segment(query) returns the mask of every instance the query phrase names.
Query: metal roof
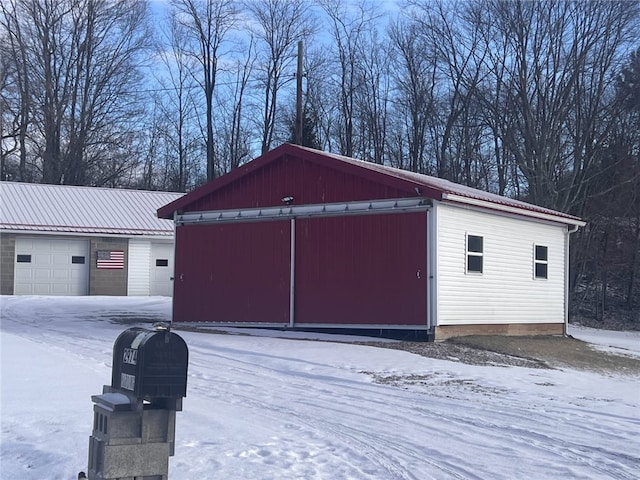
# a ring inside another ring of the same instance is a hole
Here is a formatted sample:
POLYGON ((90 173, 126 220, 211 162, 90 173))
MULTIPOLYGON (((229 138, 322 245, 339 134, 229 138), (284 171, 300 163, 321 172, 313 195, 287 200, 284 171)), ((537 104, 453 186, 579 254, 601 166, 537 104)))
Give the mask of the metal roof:
POLYGON ((577 217, 561 212, 458 184, 439 178, 364 161, 291 144, 284 144, 223 176, 218 178, 165 206, 159 209, 158 216, 169 219, 175 211, 179 212, 193 202, 236 180, 273 162, 282 157, 299 158, 313 162, 317 162, 327 167, 349 172, 381 183, 391 184, 405 190, 412 195, 419 195, 436 200, 450 203, 465 204, 563 223, 581 226, 585 224, 577 217))
MULTIPOLYGON (((577 217, 529 203, 506 197, 456 183, 440 178, 365 161, 330 153, 323 153, 323 155, 358 167, 415 183, 417 187, 424 187, 438 192, 439 200, 447 200, 455 202, 454 198, 458 196, 481 201, 497 205, 508 206, 519 209, 548 214, 552 216, 558 216, 568 219, 577 219, 577 217)), ((305 147, 297 147, 314 152, 315 150, 305 147)))
POLYGON ((173 236, 173 221, 156 218, 156 212, 158 208, 181 197, 182 193, 148 191, 105 188, 23 183, 0 181, 0 230, 113 235, 138 236, 138 235, 173 236))

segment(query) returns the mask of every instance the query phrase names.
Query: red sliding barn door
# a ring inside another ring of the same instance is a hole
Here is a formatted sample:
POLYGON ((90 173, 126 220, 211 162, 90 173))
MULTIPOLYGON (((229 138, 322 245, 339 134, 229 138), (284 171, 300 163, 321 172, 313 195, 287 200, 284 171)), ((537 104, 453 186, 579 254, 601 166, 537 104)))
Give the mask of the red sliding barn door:
POLYGON ((426 306, 427 285, 426 270, 426 213, 372 215, 303 219, 296 219, 295 324, 350 324, 426 326, 427 321, 426 306))
POLYGON ((176 232, 177 242, 180 247, 176 253, 175 268, 174 321, 289 323, 290 245, 290 221, 275 221, 273 222, 237 223, 185 226, 178 227, 176 232))

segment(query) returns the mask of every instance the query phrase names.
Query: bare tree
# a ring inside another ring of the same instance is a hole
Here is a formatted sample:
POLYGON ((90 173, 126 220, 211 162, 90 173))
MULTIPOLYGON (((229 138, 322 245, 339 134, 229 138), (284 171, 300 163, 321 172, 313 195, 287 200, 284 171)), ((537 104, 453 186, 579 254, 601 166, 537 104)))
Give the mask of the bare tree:
POLYGON ((7 180, 10 174, 7 169, 6 160, 17 149, 17 144, 15 139, 16 135, 14 124, 15 116, 11 109, 12 105, 12 98, 15 94, 14 82, 13 65, 10 61, 10 52, 7 47, 8 41, 6 32, 0 30, 0 180, 7 180))
POLYGON ((0 5, 4 40, 1 49, 2 55, 0 96, 2 104, 2 124, 0 154, 2 162, 0 171, 4 179, 9 177, 6 161, 8 156, 17 151, 19 156, 18 167, 14 180, 27 181, 31 178, 27 175, 27 134, 31 121, 31 98, 28 74, 28 58, 26 48, 26 42, 22 35, 22 29, 18 19, 16 2, 9 5, 0 5))
POLYGON ((480 80, 482 59, 487 53, 480 39, 479 26, 470 16, 467 3, 441 1, 429 2, 418 0, 413 5, 412 18, 433 49, 437 66, 434 76, 437 100, 434 111, 438 124, 434 124, 431 129, 432 141, 437 164, 435 173, 440 177, 480 187, 478 175, 471 175, 471 158, 478 150, 480 133, 476 127, 477 122, 474 99, 480 80))
POLYGON ((616 304, 618 313, 623 299, 625 308, 632 312, 640 306, 640 289, 637 280, 640 269, 640 88, 640 49, 629 55, 629 61, 622 69, 615 82, 616 91, 615 100, 617 114, 605 148, 599 159, 598 172, 590 189, 591 193, 586 203, 584 213, 591 220, 588 231, 581 232, 577 240, 581 245, 578 274, 582 275, 583 283, 587 285, 587 290, 597 290, 598 294, 594 299, 596 316, 601 319, 612 304, 616 304), (598 248, 593 247, 597 241, 598 248))
POLYGON ((396 54, 394 58, 394 68, 391 74, 395 82, 396 89, 394 102, 397 114, 400 118, 401 124, 406 126, 406 138, 408 163, 402 162, 398 165, 415 172, 431 173, 425 158, 428 144, 427 137, 428 126, 434 114, 434 108, 436 81, 436 65, 433 47, 420 32, 416 23, 407 21, 397 21, 389 27, 389 36, 396 54))
POLYGON ((196 69, 197 61, 189 52, 187 45, 189 41, 186 30, 178 20, 179 12, 173 11, 169 18, 169 27, 166 40, 167 45, 158 49, 158 54, 165 68, 159 72, 159 82, 164 88, 163 95, 156 100, 157 113, 162 115, 163 119, 160 123, 166 125, 165 129, 162 133, 165 137, 164 142, 178 163, 171 161, 169 189, 183 192, 194 185, 193 173, 196 168, 197 138, 193 131, 193 120, 196 114, 195 104, 193 94, 195 85, 192 73, 196 69))
POLYGON ((363 50, 362 45, 366 37, 370 35, 373 21, 376 17, 373 6, 368 0, 361 0, 354 4, 337 0, 322 0, 320 3, 328 18, 331 26, 331 33, 337 57, 337 69, 335 82, 338 94, 340 118, 337 134, 340 147, 340 153, 350 157, 355 156, 354 139, 356 134, 354 125, 356 114, 356 93, 359 87, 358 70, 363 50))
POLYGON ((358 124, 360 128, 359 143, 356 151, 358 158, 380 164, 385 163, 385 152, 387 137, 387 117, 389 101, 390 80, 389 69, 390 62, 388 53, 384 43, 379 39, 377 31, 374 29, 361 46, 359 54, 360 62, 357 76, 359 87, 356 91, 356 104, 358 111, 358 124))
POLYGON ((199 80, 205 94, 206 114, 206 134, 207 180, 216 177, 216 163, 213 113, 214 109, 214 95, 223 43, 231 29, 235 26, 238 19, 238 11, 235 0, 173 0, 172 4, 178 13, 175 18, 185 29, 186 34, 194 41, 195 46, 187 51, 199 62, 202 74, 199 80))
POLYGON ((227 172, 239 166, 250 159, 250 146, 249 133, 245 118, 245 107, 248 87, 255 63, 255 51, 253 37, 250 37, 247 46, 247 55, 245 60, 238 60, 235 64, 235 77, 223 92, 218 100, 218 104, 225 113, 223 121, 223 145, 224 153, 223 157, 228 160, 224 162, 223 171, 227 172))
POLYGON ((514 156, 505 145, 504 139, 507 134, 509 120, 509 116, 505 110, 507 102, 510 59, 510 43, 509 34, 487 28, 493 21, 491 14, 487 10, 483 1, 469 5, 469 19, 473 19, 479 26, 480 43, 485 54, 481 65, 482 73, 475 97, 480 109, 480 121, 486 129, 487 145, 486 149, 493 158, 493 178, 494 190, 501 195, 521 196, 521 184, 514 156))
POLYGON ((262 119, 260 124, 261 136, 261 150, 263 154, 270 150, 274 137, 276 125, 276 119, 279 106, 279 94, 283 86, 292 81, 295 70, 290 68, 295 62, 298 42, 309 38, 313 31, 312 17, 309 2, 302 0, 252 0, 245 5, 251 13, 256 24, 252 29, 256 39, 260 41, 262 48, 259 54, 259 65, 258 72, 263 89, 264 99, 262 106, 262 119))
POLYGON ((484 126, 480 123, 481 109, 475 96, 480 85, 482 60, 486 50, 480 41, 479 26, 468 3, 437 1, 413 0, 406 11, 408 20, 390 30, 390 35, 399 54, 396 58, 396 92, 395 99, 398 105, 406 104, 411 115, 405 122, 411 135, 408 141, 412 167, 460 183, 486 189, 490 184, 491 171, 486 153, 484 126))
POLYGON ((617 61, 621 47, 637 33, 635 22, 638 16, 637 2, 509 2, 495 1, 488 5, 494 19, 495 28, 510 39, 509 49, 511 61, 504 87, 506 94, 505 111, 509 113, 503 141, 513 155, 526 181, 530 201, 564 211, 579 212, 587 196, 592 175, 613 117, 609 102, 611 72, 617 61))
POLYGON ((132 166, 131 154, 125 154, 125 146, 130 144, 135 117, 139 112, 135 107, 139 66, 147 37, 145 27, 146 4, 140 2, 121 0, 63 0, 17 0, 11 4, 11 10, 3 9, 4 25, 12 39, 11 58, 17 75, 22 75, 19 98, 22 107, 20 134, 21 151, 20 166, 24 169, 25 155, 31 155, 39 163, 42 182, 49 183, 88 184, 109 184, 122 177, 132 166), (33 132, 23 132, 31 124, 33 132), (27 147, 27 135, 31 139, 27 147))
POLYGON ((161 148, 163 133, 166 129, 165 125, 162 123, 164 119, 164 114, 157 113, 159 103, 157 96, 154 100, 153 110, 147 112, 148 118, 145 130, 146 134, 141 139, 141 147, 142 155, 141 170, 138 174, 136 181, 132 182, 132 187, 144 190, 167 190, 165 181, 167 177, 166 173, 162 173, 163 168, 159 163, 159 152, 161 148))
POLYGON ((339 104, 335 101, 338 96, 334 85, 327 81, 328 73, 332 67, 331 60, 323 46, 308 51, 305 60, 304 70, 307 80, 304 95, 304 109, 308 112, 312 112, 314 119, 315 133, 319 148, 328 151, 340 151, 339 140, 334 137, 334 133, 337 129, 336 124, 340 123, 339 114, 339 104))

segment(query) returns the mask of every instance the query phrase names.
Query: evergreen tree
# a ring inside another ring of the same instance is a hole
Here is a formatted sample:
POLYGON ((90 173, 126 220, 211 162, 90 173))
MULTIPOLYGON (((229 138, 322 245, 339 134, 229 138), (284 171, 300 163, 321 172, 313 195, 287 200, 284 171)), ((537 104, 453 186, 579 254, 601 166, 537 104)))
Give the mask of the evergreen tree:
MULTIPOLYGON (((318 139, 317 131, 318 127, 318 118, 316 114, 308 108, 306 106, 303 111, 303 123, 302 142, 302 146, 308 147, 320 150, 321 148, 320 142, 318 139)), ((290 125, 290 132, 289 143, 295 143, 296 135, 296 124, 295 117, 294 115, 290 125)))

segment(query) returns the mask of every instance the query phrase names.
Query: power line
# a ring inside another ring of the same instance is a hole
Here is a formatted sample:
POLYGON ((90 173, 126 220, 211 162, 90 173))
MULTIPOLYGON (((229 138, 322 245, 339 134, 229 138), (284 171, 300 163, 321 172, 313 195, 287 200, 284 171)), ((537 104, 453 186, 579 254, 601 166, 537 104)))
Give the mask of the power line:
MULTIPOLYGON (((195 90, 204 88, 200 85, 195 85, 191 84, 189 85, 178 86, 170 87, 165 87, 149 88, 137 90, 136 89, 135 93, 147 93, 170 92, 177 91, 181 89, 188 90, 195 90)), ((239 85, 243 82, 240 80, 236 81, 223 81, 225 82, 216 81, 215 86, 235 86, 239 85)), ((247 80, 246 84, 254 86, 263 86, 265 82, 261 80, 254 79, 252 80, 247 80)), ((281 83, 281 85, 286 85, 290 81, 286 81, 281 83)), ((291 80, 295 79, 295 75, 291 75, 291 80)))

